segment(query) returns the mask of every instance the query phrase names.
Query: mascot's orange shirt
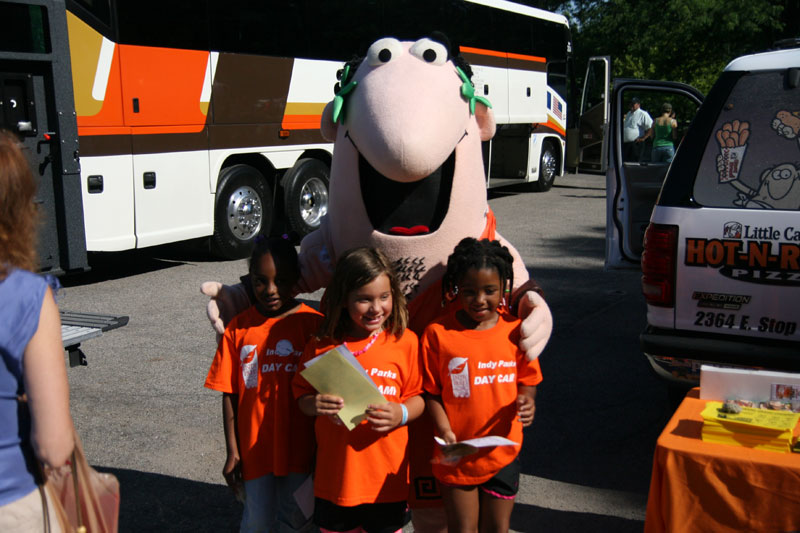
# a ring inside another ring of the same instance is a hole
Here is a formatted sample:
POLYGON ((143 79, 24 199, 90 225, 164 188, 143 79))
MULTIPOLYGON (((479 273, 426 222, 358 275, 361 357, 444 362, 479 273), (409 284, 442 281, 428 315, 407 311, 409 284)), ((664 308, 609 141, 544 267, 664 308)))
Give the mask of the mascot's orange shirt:
POLYGON ((322 314, 302 303, 297 311, 281 318, 266 318, 253 305, 238 315, 228 324, 212 363, 205 383, 206 387, 226 393, 238 394, 238 416, 237 420, 239 447, 244 480, 250 480, 269 474, 284 476, 291 472, 306 473, 311 471, 314 443, 312 421, 300 411, 291 393, 291 384, 304 348, 321 323, 322 314))
MULTIPOLYGON (((408 441, 408 426, 400 426, 387 433, 377 433, 365 421, 350 431, 343 425, 337 425, 327 416, 316 417, 315 429, 318 444, 314 480, 315 495, 345 508, 368 503, 385 503, 406 501, 408 497, 409 474, 407 449, 408 441)), ((381 333, 374 343, 365 353, 355 356, 389 402, 401 403, 412 397, 422 393, 422 378, 419 367, 418 336, 407 329, 399 339, 385 332, 381 333)), ((311 340, 301 359, 301 364, 337 346, 327 339, 322 341, 311 340)), ((296 398, 317 392, 298 372, 293 383, 294 394, 296 398)), ((349 349, 355 353, 367 346, 369 339, 359 341, 347 340, 349 349)))
POLYGON ((521 320, 502 312, 496 325, 488 330, 476 330, 464 328, 453 313, 434 322, 425 330, 421 342, 422 348, 424 389, 431 394, 440 396, 453 431, 459 441, 491 435, 505 437, 520 444, 513 446, 500 446, 480 449, 477 453, 464 457, 455 465, 433 464, 433 475, 444 483, 452 485, 477 485, 489 480, 501 469, 513 461, 520 451, 523 436, 522 425, 517 416, 518 385, 534 386, 543 381, 538 360, 528 361, 518 347, 521 320))

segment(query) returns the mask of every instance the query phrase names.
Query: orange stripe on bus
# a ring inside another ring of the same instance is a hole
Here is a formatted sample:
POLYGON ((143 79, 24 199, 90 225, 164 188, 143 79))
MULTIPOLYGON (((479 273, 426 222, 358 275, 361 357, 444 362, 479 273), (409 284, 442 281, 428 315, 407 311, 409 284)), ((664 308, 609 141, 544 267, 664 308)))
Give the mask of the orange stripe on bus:
POLYGON ((522 54, 508 53, 508 57, 511 59, 515 59, 529 61, 542 63, 546 63, 546 58, 542 57, 525 55, 522 54))
POLYGON ((558 124, 551 118, 548 118, 548 122, 545 125, 553 129, 562 135, 566 136, 566 132, 564 128, 563 128, 558 124))
POLYGON ((466 53, 472 53, 481 55, 485 55, 504 58, 508 57, 507 53, 495 51, 470 47, 461 46, 459 51, 466 53))
POLYGON ((508 53, 479 48, 460 46, 460 52, 497 57, 544 63, 546 62, 546 58, 535 56, 524 55, 522 54, 508 53))
POLYGON ((285 115, 283 119, 281 127, 284 129, 292 130, 305 129, 319 129, 321 125, 322 114, 317 115, 285 115))
POLYGON ((195 125, 161 126, 113 127, 79 126, 78 131, 79 136, 130 135, 176 134, 195 133, 201 133, 205 128, 206 124, 199 124, 195 125))

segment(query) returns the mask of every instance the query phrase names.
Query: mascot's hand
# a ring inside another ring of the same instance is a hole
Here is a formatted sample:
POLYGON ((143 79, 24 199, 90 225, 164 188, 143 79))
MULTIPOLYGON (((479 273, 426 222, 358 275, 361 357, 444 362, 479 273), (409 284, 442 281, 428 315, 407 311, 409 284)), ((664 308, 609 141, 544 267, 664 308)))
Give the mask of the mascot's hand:
POLYGON ((525 353, 528 360, 535 360, 544 349, 551 335, 553 326, 553 319, 549 308, 542 296, 533 291, 527 291, 520 299, 518 306, 518 316, 522 319, 521 330, 520 347, 525 353))
POLYGON ((239 284, 232 286, 224 285, 220 282, 208 281, 201 285, 201 292, 211 298, 207 305, 207 316, 212 326, 218 335, 223 335, 225 326, 231 319, 250 305, 249 298, 243 284, 239 284))

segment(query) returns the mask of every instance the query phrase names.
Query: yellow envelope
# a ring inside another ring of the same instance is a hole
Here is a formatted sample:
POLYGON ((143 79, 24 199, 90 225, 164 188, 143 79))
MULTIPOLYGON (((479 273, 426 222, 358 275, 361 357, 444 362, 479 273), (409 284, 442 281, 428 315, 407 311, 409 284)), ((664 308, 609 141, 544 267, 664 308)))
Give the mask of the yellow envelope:
POLYGON ((344 401, 344 406, 337 415, 346 427, 351 430, 366 418, 366 410, 368 405, 383 404, 387 401, 375 384, 355 357, 346 347, 341 345, 307 362, 301 374, 319 393, 340 396, 344 401))

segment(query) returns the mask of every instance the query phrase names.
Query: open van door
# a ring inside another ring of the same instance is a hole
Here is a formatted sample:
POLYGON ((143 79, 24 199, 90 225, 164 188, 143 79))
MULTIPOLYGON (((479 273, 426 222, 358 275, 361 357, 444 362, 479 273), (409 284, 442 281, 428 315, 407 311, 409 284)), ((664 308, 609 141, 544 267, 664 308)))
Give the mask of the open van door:
POLYGON ((634 101, 648 118, 650 123, 662 114, 665 104, 670 104, 678 125, 674 146, 676 151, 680 149, 680 144, 703 99, 702 93, 683 83, 629 79, 616 79, 614 83, 610 103, 608 167, 606 173, 607 220, 606 225, 606 268, 638 268, 643 248, 643 237, 672 159, 656 162, 653 157, 652 134, 646 135, 647 128, 640 126, 638 141, 625 143, 624 133, 625 119, 628 113, 634 113, 634 101))
POLYGON ((571 161, 576 161, 579 170, 583 171, 603 173, 606 168, 607 136, 609 113, 609 97, 611 60, 609 56, 596 56, 589 59, 583 85, 578 113, 577 127, 568 143, 569 147, 578 153, 573 153, 571 161))

